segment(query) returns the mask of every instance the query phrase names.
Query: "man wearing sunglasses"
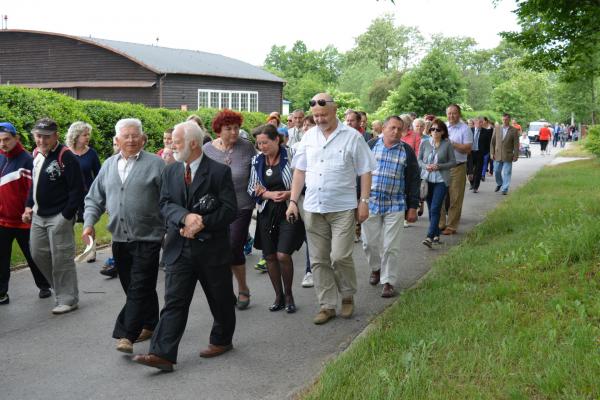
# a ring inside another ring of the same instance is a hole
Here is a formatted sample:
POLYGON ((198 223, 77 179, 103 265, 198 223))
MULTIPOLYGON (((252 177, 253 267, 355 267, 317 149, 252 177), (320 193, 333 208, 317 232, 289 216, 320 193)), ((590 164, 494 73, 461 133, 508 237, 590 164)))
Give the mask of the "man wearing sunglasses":
POLYGON ((331 96, 325 93, 315 95, 309 103, 316 125, 304 134, 292 163, 294 170, 290 200, 286 215, 288 217, 299 218, 298 201, 305 183, 304 218, 307 232, 312 271, 320 309, 313 322, 321 325, 335 316, 339 293, 342 299, 341 317, 350 318, 354 312, 353 296, 356 291, 356 275, 352 255, 354 244, 354 226, 357 220, 361 224, 369 215, 369 199, 371 183, 371 173, 376 167, 376 162, 367 144, 357 130, 341 123, 336 116, 337 106, 331 96), (356 196, 356 176, 360 177, 361 191, 358 203, 356 196))

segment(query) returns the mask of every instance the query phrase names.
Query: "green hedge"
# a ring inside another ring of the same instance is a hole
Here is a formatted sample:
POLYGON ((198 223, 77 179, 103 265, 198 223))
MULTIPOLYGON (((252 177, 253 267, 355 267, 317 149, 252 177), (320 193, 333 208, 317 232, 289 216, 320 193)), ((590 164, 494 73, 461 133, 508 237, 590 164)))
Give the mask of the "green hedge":
POLYGON ((596 156, 600 156, 600 125, 596 125, 589 128, 586 138, 584 142, 584 147, 596 156))
MULTIPOLYGON (((72 122, 80 120, 90 123, 93 127, 91 146, 97 150, 101 158, 105 159, 112 154, 112 139, 116 122, 123 118, 137 118, 141 120, 145 131, 149 138, 146 150, 154 152, 162 147, 162 133, 167 129, 184 120, 191 114, 196 114, 200 116, 210 134, 214 136, 211 126, 212 119, 219 110, 215 109, 201 109, 195 112, 188 112, 158 108, 151 108, 138 104, 109 102, 97 100, 77 100, 50 90, 29 89, 13 86, 0 86, 0 121, 8 121, 14 124, 21 136, 25 146, 31 150, 33 146, 33 141, 29 133, 37 119, 44 117, 54 118, 59 126, 59 132, 63 139, 69 126, 72 122)), ((258 112, 242 112, 244 119, 242 128, 249 132, 266 121, 266 115, 258 112)))
POLYGON ((489 110, 478 110, 480 111, 474 110, 476 111, 463 111, 462 113, 464 120, 472 119, 481 116, 486 117, 493 123, 497 122, 502 123, 502 117, 501 113, 489 110))

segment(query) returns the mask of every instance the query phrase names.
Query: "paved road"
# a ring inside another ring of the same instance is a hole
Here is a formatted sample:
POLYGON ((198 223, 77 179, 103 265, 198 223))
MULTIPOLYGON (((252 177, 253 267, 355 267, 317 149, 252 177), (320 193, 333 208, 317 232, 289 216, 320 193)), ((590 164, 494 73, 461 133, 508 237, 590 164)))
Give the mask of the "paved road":
MULTIPOLYGON (((298 312, 292 315, 269 312, 267 308, 273 301, 274 294, 267 276, 255 272, 251 267, 257 260, 257 252, 248 258, 249 285, 252 292, 252 304, 248 310, 237 312, 237 328, 234 340, 234 350, 221 357, 207 360, 198 357, 198 351, 207 345, 211 319, 202 290, 198 285, 186 331, 180 346, 179 362, 174 373, 168 374, 132 363, 129 357, 114 350, 115 342, 111 337, 114 320, 125 299, 117 279, 106 279, 97 273, 108 254, 100 252, 96 263, 78 265, 80 296, 80 310, 59 317, 51 315, 52 299, 39 300, 29 271, 25 270, 14 273, 11 280, 11 305, 0 307, 0 399, 192 399, 282 399, 291 397, 311 383, 318 374, 324 362, 341 351, 368 325, 369 321, 395 300, 380 298, 380 287, 372 287, 367 283, 369 273, 361 246, 356 244, 354 256, 359 279, 355 317, 350 320, 336 319, 323 326, 312 325, 312 318, 317 309, 314 290, 300 288, 304 267, 304 250, 293 256, 296 267, 294 288, 298 312)), ((495 184, 489 176, 477 195, 467 191, 459 234, 445 240, 446 244, 439 250, 432 251, 419 244, 426 231, 427 219, 423 218, 405 231, 402 283, 404 287, 410 287, 429 270, 434 258, 461 239, 464 233, 483 220, 486 213, 506 197, 493 193, 495 184)), ((534 154, 532 159, 520 159, 513 169, 513 189, 522 184, 553 157, 539 155, 539 148, 534 146, 534 154)), ((135 353, 147 353, 148 343, 135 344, 135 353)), ((163 295, 164 275, 159 273, 159 297, 163 295)))

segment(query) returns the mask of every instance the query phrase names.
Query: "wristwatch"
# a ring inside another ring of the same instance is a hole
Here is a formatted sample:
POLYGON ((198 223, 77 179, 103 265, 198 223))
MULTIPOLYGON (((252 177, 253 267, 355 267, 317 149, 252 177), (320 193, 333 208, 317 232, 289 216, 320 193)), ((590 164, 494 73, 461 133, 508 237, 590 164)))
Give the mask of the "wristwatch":
POLYGON ((360 202, 367 203, 368 205, 369 201, 369 198, 360 198, 360 202))

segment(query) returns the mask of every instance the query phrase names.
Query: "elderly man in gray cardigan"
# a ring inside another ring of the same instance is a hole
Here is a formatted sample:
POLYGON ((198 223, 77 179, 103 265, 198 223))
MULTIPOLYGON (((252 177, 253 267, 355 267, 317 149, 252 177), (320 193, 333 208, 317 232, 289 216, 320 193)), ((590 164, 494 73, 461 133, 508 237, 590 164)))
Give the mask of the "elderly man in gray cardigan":
POLYGON ((418 160, 421 170, 421 177, 427 184, 427 194, 426 199, 428 206, 430 223, 427 236, 422 243, 427 247, 432 248, 434 244, 440 244, 439 240, 440 230, 438 225, 439 223, 442 204, 448 191, 451 179, 450 169, 456 165, 456 161, 454 151, 451 143, 448 138, 448 129, 445 123, 439 119, 435 119, 430 128, 431 140, 422 140, 419 151, 418 160))
POLYGON ((156 289, 161 242, 165 232, 165 225, 159 206, 161 179, 164 163, 160 157, 143 150, 144 140, 141 121, 134 119, 122 119, 115 125, 116 137, 120 151, 106 160, 85 199, 83 239, 87 236, 95 237, 94 226, 106 210, 109 216, 108 230, 112 233, 112 253, 119 271, 119 277, 126 296, 126 302, 116 320, 113 336, 117 341, 117 350, 126 353, 133 353, 133 342, 146 340, 151 337, 159 317, 159 305, 156 289))

